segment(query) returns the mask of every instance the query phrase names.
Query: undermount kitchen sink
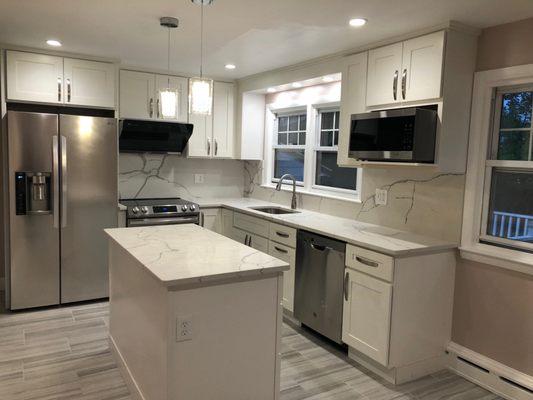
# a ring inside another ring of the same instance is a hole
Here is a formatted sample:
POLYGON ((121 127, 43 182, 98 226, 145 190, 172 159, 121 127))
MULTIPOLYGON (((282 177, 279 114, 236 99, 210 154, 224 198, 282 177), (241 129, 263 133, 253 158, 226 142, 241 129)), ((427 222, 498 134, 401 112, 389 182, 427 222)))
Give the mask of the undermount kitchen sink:
POLYGON ((278 207, 274 207, 265 206, 261 207, 249 207, 253 210, 269 214, 288 214, 299 213, 299 211, 284 208, 278 207))

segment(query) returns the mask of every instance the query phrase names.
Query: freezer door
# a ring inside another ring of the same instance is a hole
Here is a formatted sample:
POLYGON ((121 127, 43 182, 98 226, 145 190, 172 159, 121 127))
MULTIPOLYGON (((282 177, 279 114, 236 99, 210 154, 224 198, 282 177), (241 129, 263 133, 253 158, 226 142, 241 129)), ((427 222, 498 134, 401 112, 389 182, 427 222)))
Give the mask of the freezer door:
POLYGON ((58 304, 60 295, 59 281, 60 277, 59 226, 54 227, 54 219, 59 220, 57 196, 58 184, 57 147, 58 121, 58 116, 54 114, 45 114, 8 111, 8 171, 9 193, 9 253, 10 271, 9 276, 10 306, 12 310, 58 304), (38 172, 50 174, 51 213, 28 213, 24 215, 16 215, 16 173, 32 173, 38 172))
POLYGON ((62 168, 61 197, 61 302, 66 303, 108 297, 108 278, 107 241, 103 229, 117 226, 117 127, 115 119, 65 115, 60 115, 60 130, 61 144, 60 155, 62 168))

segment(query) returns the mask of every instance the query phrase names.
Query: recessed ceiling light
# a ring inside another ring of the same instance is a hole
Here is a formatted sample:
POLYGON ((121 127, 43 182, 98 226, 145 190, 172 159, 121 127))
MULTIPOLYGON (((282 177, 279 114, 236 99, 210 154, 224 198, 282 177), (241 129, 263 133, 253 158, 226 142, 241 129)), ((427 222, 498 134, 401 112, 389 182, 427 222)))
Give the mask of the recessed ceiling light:
POLYGON ((267 91, 268 93, 272 93, 276 92, 276 89, 272 87, 268 88, 267 91))
POLYGON ((232 64, 227 64, 226 63, 225 68, 229 70, 233 70, 236 69, 236 65, 232 64))
POLYGON ((322 78, 324 82, 329 83, 334 81, 334 78, 330 76, 325 76, 322 78))
POLYGON ((50 39, 46 41, 46 44, 50 46, 56 47, 60 47, 62 44, 58 40, 50 39))
POLYGON ((302 84, 298 82, 294 82, 293 84, 292 82, 292 87, 294 88, 298 88, 302 87, 302 84))
POLYGON ((350 26, 355 27, 359 27, 364 26, 367 22, 367 20, 363 18, 354 18, 349 21, 350 26))

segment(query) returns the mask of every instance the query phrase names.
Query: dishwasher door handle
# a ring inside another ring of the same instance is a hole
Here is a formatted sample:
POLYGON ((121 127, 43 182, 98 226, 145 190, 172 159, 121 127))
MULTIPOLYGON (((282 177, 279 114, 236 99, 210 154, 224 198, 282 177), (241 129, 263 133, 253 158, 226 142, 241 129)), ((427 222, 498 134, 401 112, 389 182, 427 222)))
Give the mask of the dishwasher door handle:
POLYGON ((331 247, 320 245, 319 245, 309 242, 309 245, 315 250, 325 252, 323 251, 328 251, 332 250, 331 247))
POLYGON ((345 301, 348 301, 349 295, 348 291, 349 277, 349 272, 347 272, 345 273, 343 289, 344 293, 344 297, 345 301))

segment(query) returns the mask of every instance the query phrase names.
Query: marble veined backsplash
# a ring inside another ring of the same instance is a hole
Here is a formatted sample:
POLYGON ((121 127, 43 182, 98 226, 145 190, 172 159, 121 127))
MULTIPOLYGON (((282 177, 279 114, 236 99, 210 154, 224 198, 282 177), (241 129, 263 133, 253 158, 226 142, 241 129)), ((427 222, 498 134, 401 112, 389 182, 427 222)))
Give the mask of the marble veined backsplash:
POLYGON ((184 197, 190 200, 212 197, 241 197, 243 193, 243 170, 242 161, 228 160, 189 159, 176 155, 121 153, 119 157, 119 198, 173 197, 184 197), (194 174, 204 174, 204 183, 195 183, 194 174))

